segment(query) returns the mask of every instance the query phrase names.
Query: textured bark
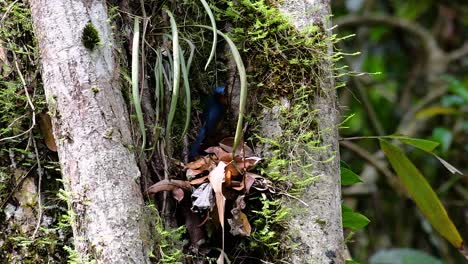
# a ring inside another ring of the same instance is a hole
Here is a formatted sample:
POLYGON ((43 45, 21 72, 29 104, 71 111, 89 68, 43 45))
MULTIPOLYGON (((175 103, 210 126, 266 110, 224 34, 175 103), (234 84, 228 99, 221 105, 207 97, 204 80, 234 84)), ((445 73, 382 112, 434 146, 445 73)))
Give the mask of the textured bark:
MULTIPOLYGON (((341 186, 340 181, 338 133, 337 129, 338 113, 336 102, 336 94, 334 87, 332 63, 327 58, 323 58, 322 65, 321 79, 319 85, 320 91, 314 101, 314 108, 318 110, 317 118, 318 130, 321 134, 321 145, 326 147, 326 152, 319 151, 310 153, 315 161, 310 173, 314 175, 319 175, 319 179, 304 191, 301 200, 307 202, 308 207, 294 215, 290 225, 294 241, 300 243, 298 248, 291 257, 291 263, 344 263, 344 245, 341 215, 341 186), (333 156, 333 160, 324 162, 333 156)), ((289 17, 291 21, 298 29, 303 30, 310 25, 318 25, 326 31, 330 26, 330 5, 329 0, 289 0, 282 3, 279 9, 289 17)), ((332 50, 331 43, 329 43, 329 54, 332 50)), ((296 204, 296 207, 303 207, 303 204, 296 204)))
POLYGON ((31 10, 42 61, 42 73, 45 91, 51 115, 66 190, 70 193, 70 203, 75 216, 72 224, 76 249, 80 255, 95 259, 100 263, 149 263, 146 244, 148 231, 144 219, 144 205, 138 181, 140 175, 134 155, 130 149, 132 144, 128 116, 118 82, 119 76, 118 64, 115 59, 111 34, 105 1, 91 0, 30 0, 31 10), (88 22, 92 23, 99 33, 101 44, 92 51, 84 47, 81 41, 83 29, 88 22))

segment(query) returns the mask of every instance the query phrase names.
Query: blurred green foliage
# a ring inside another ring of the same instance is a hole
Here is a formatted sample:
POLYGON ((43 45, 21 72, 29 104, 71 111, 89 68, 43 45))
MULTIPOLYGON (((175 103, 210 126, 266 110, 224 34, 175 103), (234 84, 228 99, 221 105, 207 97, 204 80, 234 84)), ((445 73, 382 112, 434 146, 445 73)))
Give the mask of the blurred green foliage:
MULTIPOLYGON (((467 1, 397 0, 388 1, 372 0, 341 0, 331 2, 336 23, 351 16, 361 19, 368 16, 386 17, 393 21, 403 21, 424 31, 434 42, 444 58, 450 60, 446 67, 441 61, 442 70, 436 73, 431 69, 428 58, 433 55, 426 52, 420 39, 404 27, 396 27, 388 23, 372 23, 365 21, 351 25, 339 25, 337 32, 339 36, 356 33, 355 37, 344 41, 339 48, 349 53, 360 51, 362 55, 346 58, 345 62, 350 65, 352 70, 371 74, 347 78, 347 87, 339 92, 344 117, 354 115, 340 132, 342 137, 371 136, 399 133, 412 137, 433 140, 441 144, 433 151, 460 170, 465 176, 452 174, 435 158, 409 146, 403 146, 406 153, 424 175, 441 200, 462 237, 468 237, 468 179, 466 175, 468 171, 468 67, 467 52, 463 48, 468 41, 468 5, 467 1), (451 58, 459 50, 460 56, 451 58)), ((428 224, 415 205, 405 194, 405 190, 394 186, 387 177, 370 165, 369 159, 346 147, 341 147, 342 158, 353 170, 361 175, 364 182, 343 190, 345 203, 354 205, 353 209, 367 216, 372 222, 362 231, 357 233, 348 245, 355 260, 365 264, 369 261, 369 257, 383 249, 398 247, 415 248, 441 259, 446 263, 465 263, 464 257, 439 236, 428 224)), ((372 158, 383 161, 378 145, 372 140, 352 141, 372 158)), ((389 172, 393 173, 392 169, 384 163, 389 172)))

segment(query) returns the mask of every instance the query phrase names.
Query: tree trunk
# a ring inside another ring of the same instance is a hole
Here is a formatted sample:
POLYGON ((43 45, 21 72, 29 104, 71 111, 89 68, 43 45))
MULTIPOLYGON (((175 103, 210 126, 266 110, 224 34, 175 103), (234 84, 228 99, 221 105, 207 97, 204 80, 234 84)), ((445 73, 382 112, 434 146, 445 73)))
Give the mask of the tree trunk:
MULTIPOLYGON (((314 165, 309 170, 309 174, 318 176, 318 180, 307 188, 300 199, 308 204, 307 208, 296 213, 290 223, 291 233, 294 241, 299 243, 299 247, 291 257, 292 263, 344 263, 344 245, 341 214, 341 193, 338 138, 337 124, 338 120, 338 111, 336 103, 336 95, 333 78, 333 66, 329 58, 322 58, 319 86, 320 90, 312 103, 314 108, 318 111, 316 116, 317 130, 320 134, 321 146, 325 147, 323 152, 318 147, 316 151, 303 150, 312 157, 307 160, 314 165)), ((319 26, 323 30, 327 30, 331 27, 330 18, 330 0, 289 0, 282 3, 279 9, 291 18, 291 22, 300 30, 304 30, 311 25, 319 26)), ((332 50, 332 44, 329 40, 328 47, 328 55, 331 56, 332 50)), ((293 201, 295 207, 304 207, 299 202, 293 201)))
POLYGON ((148 230, 144 220, 144 205, 139 185, 139 172, 132 148, 132 143, 127 110, 119 86, 119 72, 112 40, 105 1, 73 0, 30 0, 31 10, 42 61, 42 74, 47 101, 52 118, 54 135, 56 139, 65 187, 70 196, 69 203, 75 215, 72 224, 75 244, 75 248, 83 259, 95 259, 100 263, 148 263, 147 244, 148 230), (98 31, 101 44, 92 49, 85 48, 82 42, 82 31, 89 22, 98 31))

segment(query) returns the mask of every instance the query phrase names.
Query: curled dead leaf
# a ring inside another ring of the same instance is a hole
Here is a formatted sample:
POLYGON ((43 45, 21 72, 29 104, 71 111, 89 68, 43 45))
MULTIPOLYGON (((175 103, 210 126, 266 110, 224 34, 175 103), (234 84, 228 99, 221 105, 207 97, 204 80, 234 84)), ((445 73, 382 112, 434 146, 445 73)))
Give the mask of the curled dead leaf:
POLYGON ((52 124, 50 116, 46 113, 42 113, 38 114, 38 122, 41 133, 43 136, 46 146, 52 151, 57 152, 57 147, 53 133, 52 128, 52 124))
POLYGON ((228 222, 231 227, 230 233, 234 235, 250 236, 252 228, 245 213, 244 214, 241 210, 245 208, 246 205, 244 199, 244 195, 240 196, 236 199, 236 207, 231 210, 231 212, 233 217, 232 219, 228 219, 228 222))
POLYGON ((172 191, 173 198, 179 202, 183 200, 184 196, 184 192, 181 188, 177 188, 173 190, 172 191))
POLYGON ((207 179, 208 181, 208 175, 201 177, 190 181, 190 184, 193 185, 198 185, 204 183, 207 179))
MULTIPOLYGON (((237 156, 246 157, 250 157, 255 155, 253 151, 250 147, 248 147, 246 143, 241 143, 237 150, 236 151, 235 155, 237 156)), ((234 138, 233 137, 229 137, 224 139, 218 144, 227 152, 232 154, 234 142, 234 138)))
POLYGON ((149 187, 146 191, 148 194, 157 193, 163 191, 172 191, 179 188, 189 191, 191 190, 191 186, 189 182, 180 180, 163 180, 149 187))
POLYGON ((218 159, 226 162, 230 162, 232 160, 232 156, 231 153, 226 152, 225 150, 218 146, 212 146, 214 147, 209 147, 209 148, 205 150, 205 152, 211 154, 215 154, 218 159))

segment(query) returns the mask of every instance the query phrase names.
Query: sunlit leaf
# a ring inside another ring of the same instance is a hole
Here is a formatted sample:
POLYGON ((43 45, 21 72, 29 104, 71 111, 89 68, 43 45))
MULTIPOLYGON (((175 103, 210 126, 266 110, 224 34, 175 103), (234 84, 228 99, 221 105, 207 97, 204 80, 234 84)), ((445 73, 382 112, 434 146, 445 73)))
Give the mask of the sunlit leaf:
POLYGON ((449 217, 444 207, 431 187, 424 177, 419 171, 400 149, 383 139, 380 139, 380 143, 381 147, 392 166, 400 178, 408 193, 423 214, 433 227, 456 248, 461 249, 463 245, 463 241, 458 231, 449 217))
POLYGON ((416 113, 416 118, 421 119, 425 118, 429 118, 438 115, 444 115, 457 114, 458 112, 455 108, 447 107, 442 107, 438 106, 436 107, 432 107, 426 108, 416 113))
POLYGON ((433 141, 422 139, 413 138, 401 136, 397 136, 391 135, 393 136, 388 136, 388 138, 396 139, 406 144, 411 145, 415 147, 423 150, 427 152, 432 152, 440 143, 433 141))
POLYGON ((346 186, 348 186, 362 181, 359 175, 358 175, 351 170, 343 167, 341 167, 341 185, 346 186))

